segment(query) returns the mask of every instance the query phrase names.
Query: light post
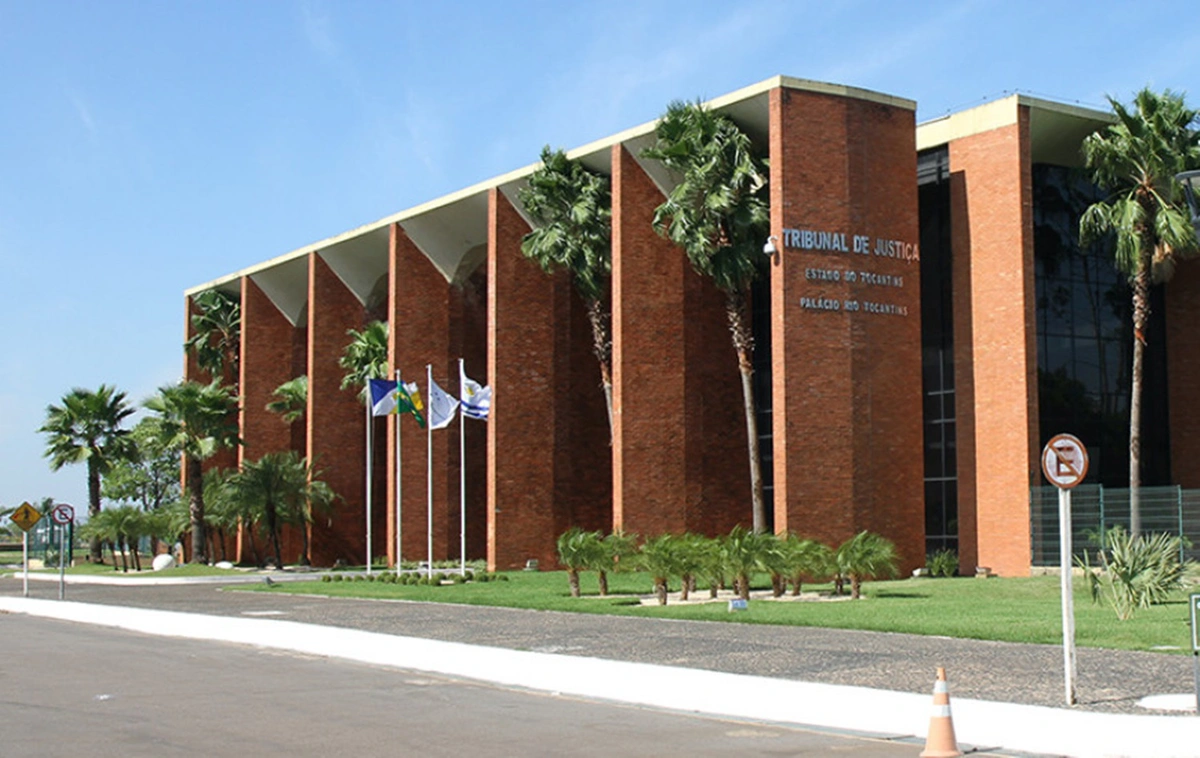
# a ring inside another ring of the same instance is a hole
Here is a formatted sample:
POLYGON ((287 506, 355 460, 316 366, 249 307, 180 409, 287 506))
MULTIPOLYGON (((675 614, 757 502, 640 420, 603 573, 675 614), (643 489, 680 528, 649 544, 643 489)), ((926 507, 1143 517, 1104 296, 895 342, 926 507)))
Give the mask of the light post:
POLYGON ((1200 194, 1200 170, 1181 172, 1175 176, 1176 181, 1180 182, 1183 187, 1193 227, 1197 230, 1198 235, 1200 235, 1200 208, 1197 204, 1197 194, 1200 194))

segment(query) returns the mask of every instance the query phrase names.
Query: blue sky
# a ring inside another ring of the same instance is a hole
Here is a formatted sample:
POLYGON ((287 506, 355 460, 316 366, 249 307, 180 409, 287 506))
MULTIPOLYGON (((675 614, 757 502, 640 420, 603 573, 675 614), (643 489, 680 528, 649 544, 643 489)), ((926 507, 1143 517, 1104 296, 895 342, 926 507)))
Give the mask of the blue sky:
POLYGON ((0 508, 47 496, 82 506, 86 501, 85 473, 77 466, 52 475, 42 457, 45 407, 76 386, 116 385, 137 402, 181 375, 184 289, 536 161, 542 145, 572 148, 658 117, 670 100, 714 97, 778 74, 847 84, 915 99, 920 121, 1016 92, 1103 108, 1106 93, 1124 100, 1143 85, 1191 92, 1200 105, 1200 24, 1179 3, 1052 2, 707 2, 377 2, 330 0, 84 2, 0 0, 0 361, 0 508), (1132 24, 1139 18, 1153 19, 1154 33, 1139 33, 1132 24))

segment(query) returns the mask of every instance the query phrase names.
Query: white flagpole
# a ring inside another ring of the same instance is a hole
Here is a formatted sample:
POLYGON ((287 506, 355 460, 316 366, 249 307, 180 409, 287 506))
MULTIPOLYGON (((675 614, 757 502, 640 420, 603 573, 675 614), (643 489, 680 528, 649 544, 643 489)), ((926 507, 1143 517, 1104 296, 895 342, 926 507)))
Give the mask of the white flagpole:
MULTIPOLYGON (((427 421, 427 547, 427 577, 432 577, 433 535, 433 494, 432 471, 433 462, 432 449, 432 421, 430 417, 427 421)), ((427 383, 428 395, 431 399, 430 410, 432 416, 432 377, 431 364, 427 364, 427 383)))
MULTIPOLYGON (((465 526, 466 509, 465 504, 465 487, 466 483, 465 470, 465 426, 464 415, 461 406, 459 410, 460 428, 460 574, 465 575, 465 557, 466 553, 465 526)), ((463 398, 463 391, 465 374, 464 361, 460 356, 459 362, 460 374, 460 404, 463 398)))
MULTIPOLYGON (((396 531, 397 546, 395 569, 398 574, 401 570, 402 556, 402 525, 401 466, 402 459, 401 450, 401 425, 402 414, 395 414, 395 439, 396 451, 395 455, 396 531)), ((400 370, 398 369, 394 372, 398 390, 401 386, 401 379, 400 370)))
POLYGON ((373 412, 371 400, 370 382, 367 378, 365 407, 366 411, 366 534, 366 570, 369 575, 372 569, 371 537, 372 493, 373 455, 372 432, 373 412))

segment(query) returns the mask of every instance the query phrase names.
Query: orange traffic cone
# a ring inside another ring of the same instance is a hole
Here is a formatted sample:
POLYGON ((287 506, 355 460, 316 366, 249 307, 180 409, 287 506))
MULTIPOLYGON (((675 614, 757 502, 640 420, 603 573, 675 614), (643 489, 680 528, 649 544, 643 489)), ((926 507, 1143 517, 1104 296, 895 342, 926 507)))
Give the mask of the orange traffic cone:
POLYGON ((920 758, 955 758, 964 754, 958 750, 951 714, 945 668, 937 667, 937 679, 934 686, 932 711, 925 749, 920 754, 920 758))

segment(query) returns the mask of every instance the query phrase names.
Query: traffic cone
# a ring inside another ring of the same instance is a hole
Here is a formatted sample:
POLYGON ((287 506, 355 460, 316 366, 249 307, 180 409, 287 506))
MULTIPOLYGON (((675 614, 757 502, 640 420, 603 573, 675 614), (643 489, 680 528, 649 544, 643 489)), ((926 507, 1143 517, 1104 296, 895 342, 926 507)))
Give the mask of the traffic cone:
POLYGON ((933 693, 932 711, 925 749, 920 754, 920 758, 955 758, 963 755, 957 746, 949 701, 948 686, 944 667, 938 667, 933 693))

